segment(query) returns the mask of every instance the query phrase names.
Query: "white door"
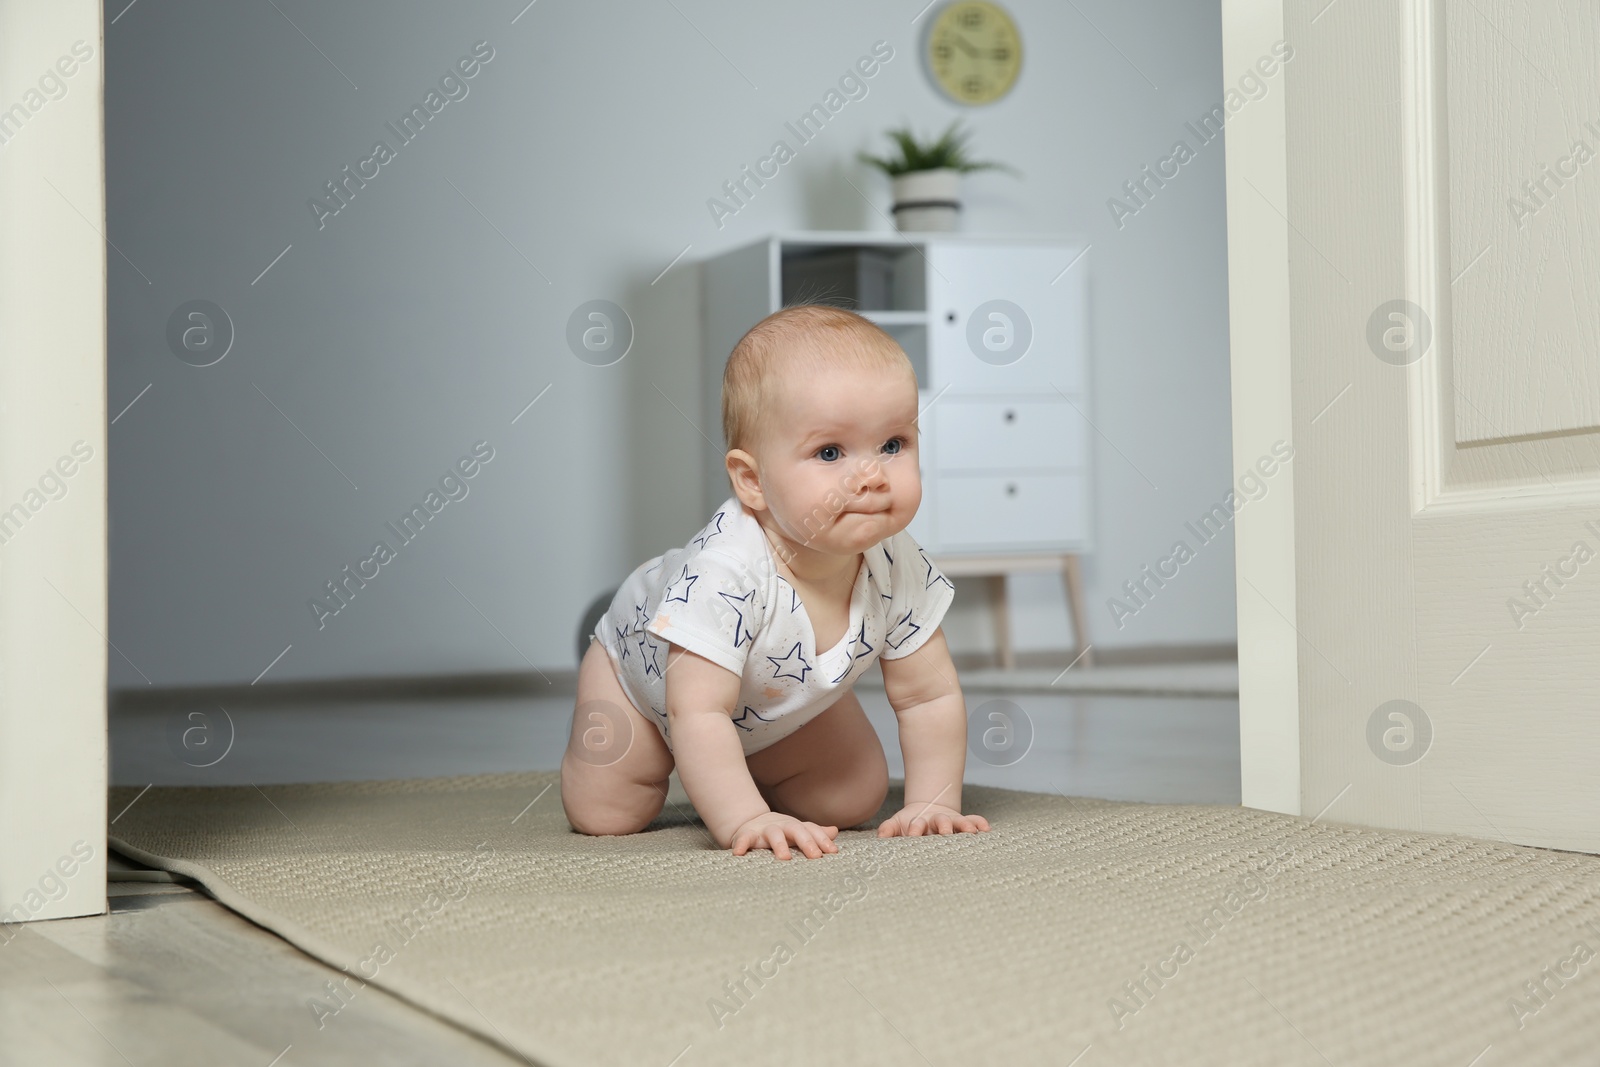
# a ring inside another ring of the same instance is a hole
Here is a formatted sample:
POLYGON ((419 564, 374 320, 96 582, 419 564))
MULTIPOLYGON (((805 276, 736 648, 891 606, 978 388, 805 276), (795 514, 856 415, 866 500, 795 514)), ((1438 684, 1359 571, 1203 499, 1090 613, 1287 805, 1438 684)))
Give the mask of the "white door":
POLYGON ((1237 464, 1244 465, 1275 425, 1293 434, 1292 498, 1239 517, 1239 595, 1246 801, 1345 822, 1456 833, 1573 850, 1600 852, 1600 402, 1600 12, 1592 0, 1437 0, 1272 4, 1241 0, 1225 5, 1229 84, 1276 35, 1293 46, 1278 97, 1227 126, 1237 464), (1267 648, 1286 650, 1292 667, 1263 662, 1267 648))

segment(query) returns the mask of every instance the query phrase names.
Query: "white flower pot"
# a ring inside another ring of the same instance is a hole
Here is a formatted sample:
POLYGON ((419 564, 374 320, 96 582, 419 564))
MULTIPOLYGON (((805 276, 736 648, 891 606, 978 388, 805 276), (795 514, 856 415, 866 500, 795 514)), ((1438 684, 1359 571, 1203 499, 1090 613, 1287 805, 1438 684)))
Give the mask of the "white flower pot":
POLYGON ((929 170, 915 171, 896 176, 891 179, 894 202, 893 211, 897 229, 901 231, 948 232, 957 230, 960 210, 959 191, 961 172, 950 167, 929 170))

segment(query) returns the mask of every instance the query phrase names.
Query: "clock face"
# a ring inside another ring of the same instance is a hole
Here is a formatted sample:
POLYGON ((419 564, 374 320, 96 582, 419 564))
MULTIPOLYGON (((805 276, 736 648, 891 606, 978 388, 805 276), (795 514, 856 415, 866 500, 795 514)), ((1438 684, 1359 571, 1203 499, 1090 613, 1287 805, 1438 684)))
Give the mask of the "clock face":
POLYGON ((1020 36, 1010 16, 997 5, 986 0, 957 0, 945 5, 929 23, 923 57, 932 80, 951 100, 968 105, 981 105, 995 102, 1011 89, 1020 71, 1022 52, 1020 36))

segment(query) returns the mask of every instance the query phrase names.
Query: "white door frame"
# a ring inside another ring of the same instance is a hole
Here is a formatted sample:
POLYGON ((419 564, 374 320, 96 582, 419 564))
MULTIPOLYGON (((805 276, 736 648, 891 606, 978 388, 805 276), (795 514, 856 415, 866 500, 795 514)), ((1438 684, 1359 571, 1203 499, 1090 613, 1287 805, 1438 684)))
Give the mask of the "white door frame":
MULTIPOLYGON (((104 913, 107 759, 107 517, 105 242, 102 9, 98 0, 0 0, 0 391, 0 923, 104 913)), ((11 939, 16 928, 0 926, 0 944, 11 939)))
MULTIPOLYGON (((1261 98, 1227 119, 1225 127, 1226 189, 1233 449, 1236 470, 1245 470, 1278 441, 1294 444, 1291 386, 1287 196, 1287 162, 1285 132, 1286 70, 1261 98)), ((1299 642, 1296 630, 1294 463, 1289 461, 1274 476, 1269 494, 1239 511, 1235 523, 1242 799, 1244 806, 1292 814, 1302 814, 1300 769, 1299 642)), ((1229 85, 1284 39, 1283 0, 1222 0, 1223 80, 1229 85)))

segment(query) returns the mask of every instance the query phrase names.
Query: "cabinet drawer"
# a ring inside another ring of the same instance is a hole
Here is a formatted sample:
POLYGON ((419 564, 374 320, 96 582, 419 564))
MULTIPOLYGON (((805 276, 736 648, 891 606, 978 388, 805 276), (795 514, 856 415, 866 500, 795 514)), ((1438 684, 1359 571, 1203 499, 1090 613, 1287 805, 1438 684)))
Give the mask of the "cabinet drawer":
POLYGON ((1074 471, 1051 474, 937 475, 935 489, 936 537, 941 549, 981 549, 1074 547, 1086 544, 1086 503, 1084 471, 1074 471))
POLYGON ((1065 400, 981 400, 947 399, 936 409, 933 430, 935 459, 940 471, 1001 470, 1084 467, 1084 417, 1065 400))

